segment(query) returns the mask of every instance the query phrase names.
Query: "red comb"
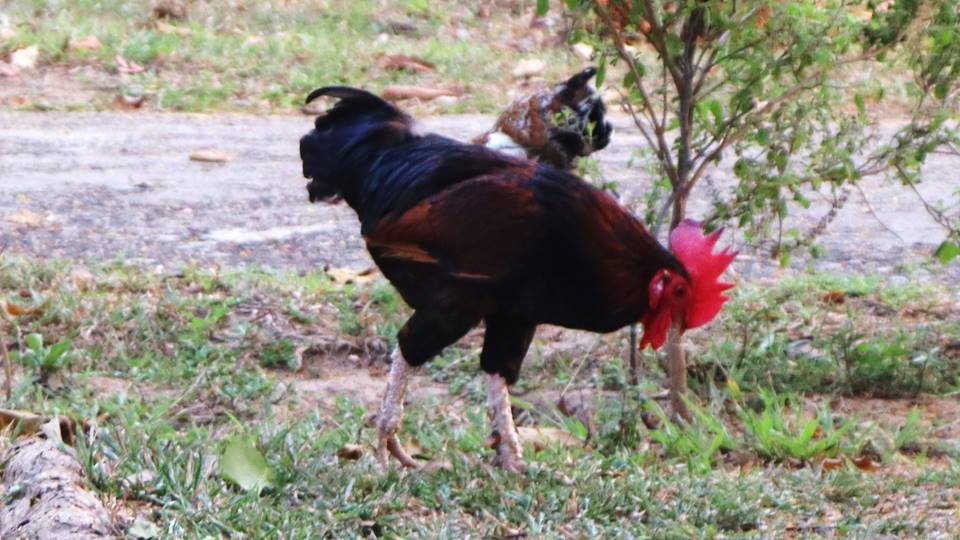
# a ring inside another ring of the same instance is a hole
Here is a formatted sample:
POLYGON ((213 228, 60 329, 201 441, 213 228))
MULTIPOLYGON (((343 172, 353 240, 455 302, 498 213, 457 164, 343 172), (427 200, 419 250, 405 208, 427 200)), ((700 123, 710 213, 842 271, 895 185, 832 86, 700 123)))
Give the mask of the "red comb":
POLYGON ((670 248, 689 273, 691 280, 692 305, 688 308, 684 323, 686 329, 700 327, 714 318, 728 298, 722 293, 735 285, 719 281, 720 276, 735 258, 738 252, 725 249, 718 253, 713 253, 713 249, 722 232, 722 228, 704 236, 702 224, 692 220, 683 220, 670 235, 670 248))

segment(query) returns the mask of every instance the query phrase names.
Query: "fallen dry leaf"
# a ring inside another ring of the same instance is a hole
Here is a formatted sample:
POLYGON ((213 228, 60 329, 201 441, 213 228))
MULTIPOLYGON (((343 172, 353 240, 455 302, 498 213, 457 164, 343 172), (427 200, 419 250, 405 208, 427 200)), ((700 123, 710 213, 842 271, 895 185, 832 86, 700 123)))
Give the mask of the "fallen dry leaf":
POLYGON ((194 152, 190 154, 189 159, 194 161, 216 163, 225 163, 231 160, 233 157, 224 151, 215 149, 202 149, 194 152))
POLYGON ((6 428, 11 425, 18 430, 18 434, 27 435, 37 433, 45 422, 49 420, 47 417, 30 412, 8 409, 0 409, 0 428, 6 428))
POLYGON ((27 70, 33 69, 36 65, 39 55, 39 49, 37 45, 33 45, 28 47, 14 51, 10 57, 10 64, 17 68, 27 70))
POLYGON ((863 455, 851 459, 854 465, 861 470, 868 472, 874 472, 879 469, 879 464, 875 462, 872 456, 867 455, 863 455))
POLYGON ((382 90, 381 95, 385 100, 398 100, 416 98, 427 100, 434 99, 441 96, 450 96, 459 97, 464 93, 459 89, 424 87, 403 85, 389 85, 382 90))
POLYGON ((72 270, 69 276, 69 279, 72 285, 77 289, 81 291, 85 291, 91 289, 95 282, 95 277, 88 269, 80 267, 72 270))
POLYGON ((94 35, 89 35, 76 40, 71 40, 69 43, 69 49, 97 51, 101 50, 102 45, 98 38, 94 35))
POLYGON ((15 67, 5 63, 0 63, 0 77, 12 77, 17 76, 18 72, 15 67))
POLYGON ((141 95, 137 96, 117 95, 114 99, 113 105, 119 109, 132 110, 140 109, 145 102, 145 96, 141 95))
POLYGON ((145 71, 145 68, 133 61, 126 59, 119 55, 115 56, 118 72, 122 73, 131 74, 139 73, 145 71))
POLYGON ((530 78, 542 74, 546 67, 545 62, 539 59, 526 59, 520 61, 513 70, 512 73, 515 78, 530 78))
POLYGON ((436 65, 423 59, 402 54, 386 55, 378 60, 378 65, 381 69, 394 70, 407 70, 417 72, 431 72, 436 70, 436 65))
POLYGON ((452 463, 448 460, 439 459, 441 460, 434 460, 427 463, 422 467, 422 471, 428 473, 432 473, 440 471, 452 471, 453 467, 452 463))
POLYGON ((40 307, 25 307, 6 301, 8 302, 4 302, 4 310, 9 316, 16 317, 40 313, 43 309, 40 307))
POLYGON ((363 449, 360 445, 352 444, 348 443, 339 449, 337 455, 342 459, 353 460, 357 460, 361 458, 363 454, 363 449))
POLYGON ((823 470, 827 471, 840 469, 844 465, 844 460, 840 458, 824 458, 821 463, 823 470))
POLYGON ((844 304, 846 296, 844 292, 837 290, 831 290, 821 296, 821 300, 826 303, 831 304, 844 304))
POLYGON ((160 20, 157 20, 155 24, 156 29, 161 33, 172 35, 178 35, 184 37, 189 36, 193 33, 189 28, 176 26, 167 23, 160 20))
POLYGON ((579 58, 584 61, 589 61, 592 57, 594 52, 594 48, 588 44, 582 42, 578 42, 571 47, 572 52, 579 58))
POLYGON ((584 443, 579 439, 565 431, 558 428, 550 427, 536 427, 522 426, 518 428, 519 438, 522 444, 531 444, 537 452, 554 444, 559 444, 563 446, 580 446, 584 443))
POLYGON ((376 268, 369 267, 364 269, 359 270, 348 268, 333 268, 325 269, 325 273, 337 283, 347 284, 352 283, 363 284, 372 281, 376 275, 376 268))
POLYGON ((756 14, 756 18, 754 22, 755 28, 762 29, 766 24, 770 16, 771 12, 771 8, 765 4, 764 6, 760 7, 756 14))
POLYGON ((33 228, 41 227, 55 222, 54 215, 47 213, 39 213, 26 209, 21 209, 8 217, 6 220, 16 225, 33 228))

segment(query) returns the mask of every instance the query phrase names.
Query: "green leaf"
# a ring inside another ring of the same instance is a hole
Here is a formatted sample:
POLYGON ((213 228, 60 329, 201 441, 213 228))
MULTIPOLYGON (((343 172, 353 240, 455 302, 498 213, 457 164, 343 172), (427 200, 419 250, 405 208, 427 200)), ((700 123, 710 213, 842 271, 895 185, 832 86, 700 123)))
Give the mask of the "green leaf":
POLYGON ((949 264, 954 259, 960 255, 960 245, 954 242, 948 241, 944 241, 938 248, 935 254, 943 264, 949 264))
POLYGON ((46 356, 46 363, 55 364, 72 345, 72 341, 67 339, 60 341, 51 347, 46 356))
MULTIPOLYGON (((637 85, 638 81, 634 74, 633 70, 629 70, 625 76, 623 82, 624 87, 629 91, 633 87, 637 85)), ((634 62, 640 77, 645 76, 645 67, 642 63, 635 59, 635 62, 634 62)))
POLYGON ((713 99, 707 102, 708 108, 714 119, 714 123, 718 128, 723 122, 723 109, 722 105, 719 100, 713 99))
POLYGON ((540 17, 546 15, 549 10, 549 0, 538 0, 537 5, 537 16, 540 17))
POLYGON ((854 101, 859 113, 862 115, 865 114, 865 104, 863 96, 858 93, 854 95, 854 101))
POLYGON ((27 335, 24 339, 26 344, 28 348, 35 352, 39 353, 43 347, 43 338, 41 334, 36 333, 32 333, 27 335))
POLYGON ((566 3, 566 7, 570 10, 573 10, 579 7, 580 3, 580 0, 566 0, 565 5, 566 3))
POLYGON ((605 79, 606 73, 606 55, 600 55, 600 60, 595 78, 595 85, 598 89, 602 86, 605 79))
POLYGON ((934 92, 934 96, 938 99, 944 99, 947 95, 950 89, 949 83, 945 81, 941 81, 935 85, 934 92))
POLYGON ((267 486, 273 478, 273 473, 262 454, 257 450, 249 439, 233 437, 228 441, 220 460, 220 471, 222 476, 247 491, 256 490, 261 490, 267 486))

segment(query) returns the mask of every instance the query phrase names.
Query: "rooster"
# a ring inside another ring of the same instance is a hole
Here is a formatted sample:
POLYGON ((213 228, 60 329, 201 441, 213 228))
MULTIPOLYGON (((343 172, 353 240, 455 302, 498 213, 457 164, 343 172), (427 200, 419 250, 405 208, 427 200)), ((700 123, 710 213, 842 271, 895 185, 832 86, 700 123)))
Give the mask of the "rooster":
POLYGON ((733 285, 718 280, 736 254, 727 250, 712 253, 720 231, 705 236, 699 224, 686 220, 671 233, 669 250, 663 247, 632 214, 607 194, 568 172, 529 159, 512 157, 479 145, 466 144, 434 134, 416 134, 410 117, 380 98, 363 90, 338 86, 315 89, 306 102, 324 96, 338 100, 300 141, 300 153, 310 202, 344 199, 357 213, 368 251, 382 272, 414 312, 398 333, 383 401, 374 423, 378 431, 377 457, 386 466, 390 454, 406 466, 416 466, 397 441, 407 376, 483 321, 486 326, 479 367, 487 374, 487 401, 498 446, 496 462, 507 470, 522 471, 521 450, 510 407, 508 387, 517 381, 523 360, 538 325, 547 324, 606 333, 639 321, 645 326, 640 347, 661 347, 671 327, 680 332, 708 323, 727 299, 722 293, 733 285))
POLYGON ((499 116, 493 128, 472 141, 515 156, 536 159, 563 169, 572 169, 577 157, 586 156, 607 146, 613 130, 611 124, 605 120, 606 108, 601 98, 590 83, 597 73, 596 67, 589 67, 574 75, 566 81, 515 101, 499 116))

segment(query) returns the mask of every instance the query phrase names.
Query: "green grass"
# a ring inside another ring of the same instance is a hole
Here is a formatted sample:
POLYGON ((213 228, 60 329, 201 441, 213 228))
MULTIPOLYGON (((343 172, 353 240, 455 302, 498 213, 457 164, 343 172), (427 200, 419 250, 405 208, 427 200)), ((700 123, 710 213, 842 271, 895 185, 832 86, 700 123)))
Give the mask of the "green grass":
POLYGON ((347 84, 379 90, 386 84, 450 84, 464 87, 468 97, 448 110, 493 112, 508 101, 501 89, 515 84, 510 74, 517 61, 532 56, 547 62, 546 78, 559 80, 581 65, 562 45, 522 53, 503 38, 515 31, 526 36, 525 19, 498 8, 486 22, 475 17, 476 6, 445 0, 441 2, 397 2, 386 5, 371 0, 190 2, 186 21, 155 21, 149 0, 79 0, 71 3, 52 0, 13 0, 4 6, 16 35, 0 42, 0 58, 22 47, 38 45, 41 69, 91 65, 95 80, 83 82, 84 75, 70 75, 71 84, 94 89, 97 96, 92 103, 47 103, 28 98, 26 106, 69 109, 109 107, 117 94, 146 95, 149 108, 183 111, 238 110, 296 110, 312 88, 327 84, 347 84), (420 57, 437 65, 436 72, 423 75, 378 69, 376 60, 384 54, 405 54, 420 57), (117 76, 117 55, 146 67, 144 73, 117 76), (68 47, 69 41, 95 35, 103 46, 98 52, 68 47), (396 33, 390 25, 400 20, 413 25, 413 31, 396 33))
MULTIPOLYGON (((622 334, 598 337, 587 351, 550 352, 542 337, 530 353, 515 404, 528 410, 524 422, 558 429, 583 440, 588 428, 547 405, 532 404, 538 392, 555 392, 569 385, 597 395, 590 439, 583 444, 525 447, 530 471, 518 477, 493 468, 475 347, 468 343, 450 349, 429 367, 427 380, 414 387, 401 435, 425 461, 442 465, 415 472, 381 472, 370 451, 375 434, 364 426, 365 404, 343 398, 314 407, 319 396, 297 388, 297 381, 343 372, 364 372, 363 362, 347 356, 385 349, 407 311, 391 287, 378 279, 366 284, 339 285, 321 272, 303 274, 252 269, 218 272, 190 267, 177 274, 160 274, 118 262, 95 266, 87 277, 68 261, 33 262, 7 255, 0 259, 0 299, 32 312, 5 320, 15 352, 25 351, 28 333, 44 336, 32 359, 17 365, 19 376, 5 407, 92 420, 96 427, 79 440, 78 450, 95 492, 156 523, 165 537, 338 538, 489 538, 521 533, 533 538, 629 537, 644 538, 770 538, 791 534, 806 537, 957 534, 955 515, 960 494, 956 441, 934 438, 935 419, 915 411, 901 421, 884 422, 836 413, 830 402, 842 403, 856 387, 845 384, 843 364, 826 357, 834 384, 827 385, 823 370, 804 367, 815 358, 790 357, 774 344, 750 353, 738 364, 722 364, 729 340, 748 332, 748 349, 766 342, 790 344, 797 321, 819 328, 825 344, 856 330, 868 343, 885 343, 889 336, 908 336, 906 325, 955 324, 956 318, 937 319, 940 306, 929 298, 945 291, 908 285, 878 293, 874 278, 801 277, 766 286, 740 286, 722 318, 708 330, 691 334, 701 361, 726 374, 692 381, 691 405, 696 417, 690 425, 673 424, 651 401, 642 405, 625 381, 622 334), (250 437, 274 473, 272 484, 261 493, 245 492, 222 477, 215 463, 233 436, 250 437), (889 313, 851 331, 816 323, 846 309, 889 313), (69 340, 69 362, 48 363, 46 381, 39 380, 42 360, 60 340, 69 340), (636 420, 642 406, 660 417, 661 427, 650 431, 636 420), (346 443, 361 445, 365 453, 356 461, 337 457, 346 443), (875 454, 879 472, 860 471, 851 460, 875 454), (845 305, 823 304, 823 293, 840 290, 848 296, 845 305), (422 384, 447 390, 427 398, 422 384), (801 393, 816 385, 826 396, 801 393)), ((949 394, 958 388, 954 370, 928 368, 925 390, 949 394)), ((897 341, 910 374, 913 354, 929 345, 921 335, 897 341)), ((912 395, 915 383, 907 376, 901 383, 900 393, 912 395)), ((655 366, 644 388, 656 389, 655 366)))

